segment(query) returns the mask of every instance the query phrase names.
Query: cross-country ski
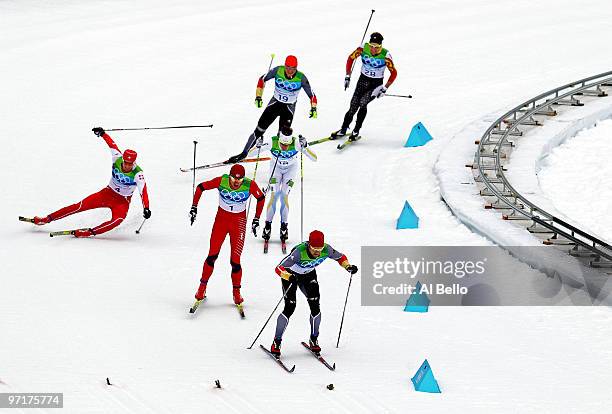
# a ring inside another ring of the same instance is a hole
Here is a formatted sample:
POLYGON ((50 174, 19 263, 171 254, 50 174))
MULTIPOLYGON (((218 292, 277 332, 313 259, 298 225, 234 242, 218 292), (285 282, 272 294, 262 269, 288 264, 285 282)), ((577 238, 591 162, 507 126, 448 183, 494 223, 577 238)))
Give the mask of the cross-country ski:
MULTIPOLYGON (((210 164, 203 165, 195 167, 184 168, 180 168, 180 172, 190 172, 194 170, 198 170, 209 169, 228 165, 228 161, 219 162, 210 164)), ((250 163, 262 161, 266 161, 270 159, 269 157, 261 157, 259 158, 250 158, 242 159, 239 163, 250 163)))
POLYGON ((312 355, 320 362, 331 371, 335 371, 336 367, 336 364, 330 365, 320 354, 320 352, 314 352, 310 345, 304 342, 300 342, 309 352, 312 355))
POLYGON ((347 140, 337 146, 337 150, 341 150, 354 143, 361 139, 361 136, 352 137, 351 135, 351 138, 347 139, 347 140))
POLYGON ((295 365, 294 365, 290 368, 289 368, 285 365, 283 360, 281 360, 280 356, 277 356, 272 353, 268 350, 262 345, 260 343, 260 348, 269 356, 284 370, 289 373, 293 373, 295 369, 295 365))

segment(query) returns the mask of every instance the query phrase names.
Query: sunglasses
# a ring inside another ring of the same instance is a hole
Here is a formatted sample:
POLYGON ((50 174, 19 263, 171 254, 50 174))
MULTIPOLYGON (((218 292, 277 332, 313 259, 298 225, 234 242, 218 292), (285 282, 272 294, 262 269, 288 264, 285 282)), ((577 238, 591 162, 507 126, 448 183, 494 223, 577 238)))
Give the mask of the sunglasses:
POLYGON ((370 47, 377 48, 379 48, 383 46, 381 44, 371 43, 370 42, 370 47))

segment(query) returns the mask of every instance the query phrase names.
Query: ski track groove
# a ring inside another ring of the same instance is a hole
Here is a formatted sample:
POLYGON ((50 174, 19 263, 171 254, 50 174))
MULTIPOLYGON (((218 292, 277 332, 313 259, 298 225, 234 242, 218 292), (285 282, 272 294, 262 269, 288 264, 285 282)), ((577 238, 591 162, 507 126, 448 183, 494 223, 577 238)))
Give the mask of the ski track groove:
POLYGON ((151 407, 147 404, 146 404, 142 398, 138 398, 138 393, 120 385, 114 385, 108 386, 109 388, 108 392, 115 401, 120 405, 124 407, 128 410, 127 412, 143 413, 144 412, 154 414, 167 412, 163 410, 159 411, 151 407), (135 408, 132 404, 128 404, 125 400, 129 400, 135 402, 135 408), (137 407, 140 406, 146 410, 146 412, 137 407), (113 393, 116 388, 120 392, 113 393))
MULTIPOLYGON (((251 403, 242 396, 240 391, 233 391, 230 389, 226 390, 231 392, 231 398, 236 398, 243 404, 237 408, 235 404, 231 404, 228 402, 226 397, 217 394, 216 396, 218 400, 222 402, 227 407, 231 408, 232 412, 237 413, 243 412, 245 408, 251 409, 253 413, 264 413, 258 409, 251 403)), ((224 391, 223 387, 220 391, 224 391)))

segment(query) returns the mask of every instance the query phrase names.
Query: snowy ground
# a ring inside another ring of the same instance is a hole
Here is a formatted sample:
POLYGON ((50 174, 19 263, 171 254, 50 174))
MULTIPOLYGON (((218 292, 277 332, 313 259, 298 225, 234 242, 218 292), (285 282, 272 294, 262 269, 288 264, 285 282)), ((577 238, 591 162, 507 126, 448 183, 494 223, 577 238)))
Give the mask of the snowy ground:
MULTIPOLYGON (((444 308, 421 315, 405 314, 400 309, 362 307, 359 303, 359 278, 353 284, 341 349, 333 348, 348 277, 331 263, 320 270, 323 320, 321 343, 329 358, 339 365, 336 373, 327 372, 298 347, 307 332, 307 306, 302 297, 286 334, 284 353, 298 366, 292 377, 280 371, 258 350, 245 350, 281 294, 278 281, 272 270, 281 255, 262 256, 260 240, 249 237, 243 259, 247 320, 241 322, 230 305, 228 253, 223 249, 209 288, 209 301, 196 319, 187 316, 206 251, 217 199, 208 194, 201 200, 197 225, 189 227, 186 216, 190 203, 191 177, 179 175, 177 167, 191 165, 193 138, 199 138, 199 162, 216 162, 240 148, 261 114, 252 103, 257 78, 267 66, 270 53, 297 55, 318 96, 319 119, 307 119, 307 100, 301 98, 294 123, 295 131, 315 139, 338 127, 351 95, 342 89, 344 61, 359 39, 372 4, 358 1, 285 3, 277 1, 194 2, 140 1, 6 1, 0 2, 0 74, 3 78, 0 135, 10 165, 3 170, 0 306, 0 392, 65 392, 65 412, 267 412, 290 409, 296 412, 564 412, 569 406, 580 412, 606 412, 612 402, 609 394, 612 312, 603 308, 444 308), (133 231, 141 221, 137 197, 126 223, 116 231, 91 240, 49 239, 46 231, 92 225, 107 216, 104 212, 90 212, 38 229, 16 221, 18 215, 44 214, 97 190, 107 184, 109 159, 105 145, 89 131, 93 126, 116 127, 151 126, 213 122, 213 130, 114 134, 119 146, 137 149, 150 188, 152 217, 138 237, 133 231), (444 392, 440 395, 415 393, 409 380, 424 358, 428 358, 444 392), (226 389, 212 389, 214 379, 219 379, 226 389), (337 387, 332 393, 323 387, 332 381, 337 387), (105 377, 117 385, 107 388, 105 377)), ((612 9, 606 1, 480 2, 439 1, 424 3, 390 2, 378 3, 371 30, 382 31, 400 73, 390 92, 414 95, 411 101, 387 97, 370 105, 361 143, 338 155, 332 144, 315 147, 320 162, 305 164, 305 229, 321 228, 331 243, 358 264, 361 245, 479 245, 487 242, 459 223, 441 201, 432 166, 448 139, 470 121, 572 80, 610 69, 612 58, 608 53, 612 9), (394 231, 394 222, 406 198, 422 218, 417 231, 394 231), (435 139, 422 149, 402 149, 412 125, 422 120, 435 139), (579 59, 568 59, 568 50, 580 50, 579 59)), ((290 234, 293 242, 299 241, 299 197, 293 193, 290 234)), ((261 342, 268 346, 272 330, 267 328, 261 342)), ((201 180, 213 177, 212 172, 198 175, 201 180)))
POLYGON ((561 146, 554 149, 546 160, 546 164, 538 175, 540 185, 557 210, 585 229, 600 236, 605 240, 612 240, 612 221, 608 218, 612 209, 612 184, 609 178, 612 174, 612 166, 605 154, 610 154, 612 150, 612 120, 608 119, 601 122, 595 127, 584 130, 561 146))

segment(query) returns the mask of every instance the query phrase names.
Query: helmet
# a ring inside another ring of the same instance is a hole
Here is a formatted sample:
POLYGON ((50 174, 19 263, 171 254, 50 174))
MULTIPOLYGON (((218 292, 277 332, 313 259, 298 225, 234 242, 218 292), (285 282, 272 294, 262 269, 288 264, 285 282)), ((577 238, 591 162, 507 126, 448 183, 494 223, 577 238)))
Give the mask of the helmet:
POLYGON ((375 32, 371 34, 369 43, 380 44, 378 45, 382 44, 383 40, 383 36, 378 32, 375 32))
POLYGON ((309 239, 308 241, 310 246, 314 248, 320 248, 324 247, 325 244, 324 239, 324 235, 321 231, 317 230, 313 230, 309 235, 309 239))
POLYGON ((230 176, 231 176, 237 179, 241 179, 244 178, 245 174, 245 167, 240 164, 235 164, 231 167, 230 172, 230 176))
POLYGON ((137 155, 136 151, 130 149, 126 149, 123 153, 123 160, 126 162, 130 163, 134 163, 137 157, 137 155))
POLYGON ((288 55, 286 58, 285 62, 285 66, 287 66, 297 68, 298 64, 298 61, 296 57, 292 55, 288 55))
POLYGON ((283 126, 280 131, 279 138, 279 142, 284 145, 291 145, 293 142, 293 138, 292 134, 293 134, 292 128, 287 126, 283 126))

